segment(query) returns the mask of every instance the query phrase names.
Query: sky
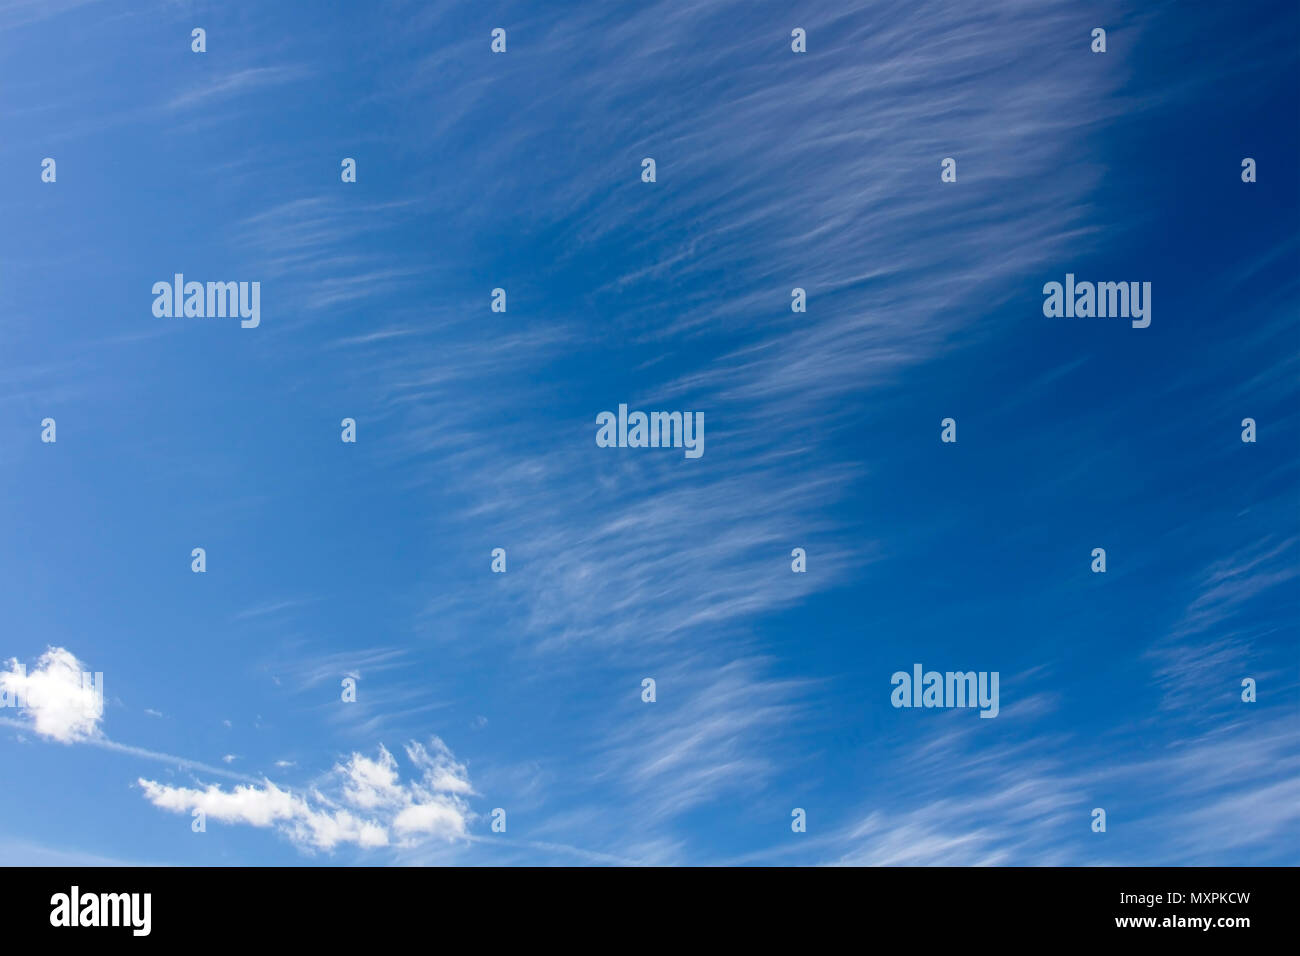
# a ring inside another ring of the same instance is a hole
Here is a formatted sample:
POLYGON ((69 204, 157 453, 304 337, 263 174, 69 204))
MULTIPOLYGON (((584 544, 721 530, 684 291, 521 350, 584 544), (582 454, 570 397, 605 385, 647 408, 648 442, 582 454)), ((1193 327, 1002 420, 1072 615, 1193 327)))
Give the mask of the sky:
POLYGON ((1300 361, 1299 11, 1296 5, 1042 2, 217 3, 0 0, 0 692, 32 691, 30 705, 0 709, 0 863, 220 865, 1250 865, 1300 863, 1300 467, 1300 361), (997 717, 966 707, 894 707, 893 674, 916 666, 1000 675, 997 717), (703 413, 704 452, 597 445, 597 415, 619 408, 703 413), (1044 284, 1077 280, 1151 282, 1149 321, 1044 315, 1044 284), (153 284, 186 280, 260 283, 260 320, 155 316, 153 284), (102 674, 103 712, 79 683, 81 671, 102 674))

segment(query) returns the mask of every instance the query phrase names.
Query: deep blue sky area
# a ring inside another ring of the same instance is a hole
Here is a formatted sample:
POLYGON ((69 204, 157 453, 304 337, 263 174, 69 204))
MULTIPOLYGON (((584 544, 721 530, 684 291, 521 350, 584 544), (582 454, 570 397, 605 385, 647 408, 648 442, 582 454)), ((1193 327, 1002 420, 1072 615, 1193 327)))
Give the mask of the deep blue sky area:
POLYGON ((704 3, 0 3, 0 609, 0 691, 33 690, 35 703, 0 709, 0 863, 321 864, 882 864, 1247 865, 1300 863, 1300 457, 1300 178, 1300 10, 1295 3, 704 3), (596 417, 619 407, 704 414, 704 450, 598 447, 596 417), (893 707, 891 676, 923 668, 999 674, 999 710, 893 707), (178 273, 193 281, 259 282, 261 319, 154 316, 152 286, 178 273), (1150 323, 1044 315, 1045 283, 1150 282, 1150 323), (103 713, 86 712, 79 672, 103 673, 103 713))

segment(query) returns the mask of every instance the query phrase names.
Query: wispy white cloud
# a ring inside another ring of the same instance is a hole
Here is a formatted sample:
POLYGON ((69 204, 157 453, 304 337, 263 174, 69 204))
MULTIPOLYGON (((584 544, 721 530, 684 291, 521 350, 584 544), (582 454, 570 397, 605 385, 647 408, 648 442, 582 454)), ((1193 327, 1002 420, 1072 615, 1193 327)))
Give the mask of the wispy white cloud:
POLYGON ((306 605, 311 602, 307 600, 274 600, 252 606, 234 615, 234 620, 246 620, 266 617, 306 605))
MULTIPOLYGON (((573 125, 569 153, 518 174, 517 157, 530 149, 546 155, 553 125, 503 121, 482 134, 477 171, 488 192, 467 205, 451 180, 429 182, 422 202, 460 232, 494 229, 495 209, 512 209, 517 228, 553 236, 551 271, 581 285, 585 260, 610 244, 621 258, 572 303, 602 320, 584 324, 536 297, 525 315, 498 322, 487 344, 480 329, 437 320, 437 335, 361 339, 347 376, 371 414, 399 425, 402 475, 424 475, 442 493, 455 491, 464 525, 507 527, 522 561, 534 556, 527 580, 503 585, 517 627, 542 648, 685 639, 703 628, 722 633, 835 585, 872 556, 877 543, 850 522, 824 523, 822 516, 870 476, 836 447, 847 424, 867 428, 875 414, 843 399, 898 382, 906 370, 943 353, 975 314, 991 317, 1033 269, 1088 247, 1089 190, 1102 176, 1096 160, 1072 144, 1115 103, 1105 96, 1125 78, 1122 62, 1104 73, 1061 73, 1051 45, 1025 46, 1023 36, 1087 35, 1086 17, 1070 4, 997 3, 974 9, 898 5, 847 10, 809 25, 818 68, 798 73, 799 59, 781 50, 788 29, 719 34, 708 27, 718 12, 702 4, 652 4, 632 12, 593 8, 561 27, 539 15, 526 29, 542 50, 573 29, 604 38, 591 58, 551 66, 553 92, 539 110, 580 102, 603 125, 573 125), (648 408, 681 407, 705 410, 708 449, 700 463, 591 455, 594 414, 621 401, 648 408), (542 443, 527 410, 549 404, 554 371, 566 357, 624 367, 630 344, 644 368, 625 388, 592 398, 588 413, 549 429, 542 443), (789 549, 813 541, 816 574, 788 574, 789 549), (640 158, 657 157, 661 180, 651 187, 637 182, 640 158), (788 297, 794 285, 808 289, 810 311, 793 316, 788 297), (939 183, 940 159, 957 156, 960 184, 939 183), (664 109, 665 90, 681 90, 683 69, 698 81, 672 107, 664 109), (551 341, 528 342, 535 324, 548 329, 551 341), (672 283, 674 308, 663 311, 665 283, 672 283), (693 51, 689 58, 662 56, 664 48, 693 51), (1015 186, 1031 176, 1042 185, 1031 192, 1015 186), (719 63, 730 64, 727 83, 717 81, 719 63), (634 237, 653 237, 653 254, 634 237)), ((486 87, 472 71, 394 77, 394 90, 436 83, 440 106, 412 135, 456 141, 491 91, 526 81, 537 63, 522 46, 486 87)), ((304 250, 314 247, 320 206, 304 205, 304 250)), ((462 252, 452 245, 439 264, 450 278, 462 252)), ((444 621, 449 607, 441 598, 430 616, 444 621)), ((472 307, 486 311, 487 280, 472 307)), ((441 292, 427 311, 443 313, 441 292)))
POLYGON ((609 733, 600 754, 598 780, 614 778, 644 825, 656 823, 727 795, 758 790, 782 768, 788 755, 767 742, 771 733, 796 718, 809 685, 797 681, 763 678, 761 661, 744 660, 713 668, 700 661, 688 662, 658 677, 657 702, 643 705, 609 733))
POLYGON ((1300 837, 1300 812, 1293 797, 1300 785, 1300 748, 1289 720, 1271 719, 1259 724, 1244 720, 1194 736, 1165 753, 1148 758, 1096 748, 1066 737, 1031 739, 1022 747, 992 746, 974 750, 953 744, 931 752, 931 760, 881 768, 913 785, 887 808, 870 809, 859 821, 837 830, 816 849, 822 861, 855 865, 1076 865, 1096 863, 1180 865, 1222 864, 1234 848, 1260 848, 1300 837), (1091 810, 1098 805, 1108 812, 1107 833, 1091 832, 1091 810), (912 786, 935 788, 939 795, 925 800, 912 786))
MULTIPOLYGON (((118 742, 101 735, 77 738, 75 743, 165 764, 175 768, 205 773, 229 779, 248 781, 256 779, 245 774, 234 772, 226 768, 208 764, 185 757, 118 742)), ((28 722, 0 717, 0 725, 22 730, 31 729, 28 722)))
POLYGON ((167 109, 173 111, 189 110, 215 101, 253 92, 301 78, 307 74, 301 67, 287 66, 265 66, 241 69, 227 73, 175 96, 167 104, 167 109))
MULTIPOLYGON (((1197 594, 1170 633, 1151 647, 1146 655, 1156 663, 1156 678, 1162 689, 1163 709, 1203 709, 1208 701, 1218 703, 1220 708, 1237 704, 1241 678, 1273 676, 1274 666, 1255 652, 1259 634, 1258 620, 1270 620, 1271 614, 1260 614, 1261 602, 1277 594, 1284 586, 1300 577, 1296 537, 1271 537, 1245 545, 1236 552, 1213 563, 1200 577, 1197 594)), ((1287 682, 1292 691, 1296 686, 1293 679, 1287 682)))
POLYGON ((0 7, 0 29, 8 30, 52 18, 69 14, 94 4, 98 0, 6 0, 0 7))

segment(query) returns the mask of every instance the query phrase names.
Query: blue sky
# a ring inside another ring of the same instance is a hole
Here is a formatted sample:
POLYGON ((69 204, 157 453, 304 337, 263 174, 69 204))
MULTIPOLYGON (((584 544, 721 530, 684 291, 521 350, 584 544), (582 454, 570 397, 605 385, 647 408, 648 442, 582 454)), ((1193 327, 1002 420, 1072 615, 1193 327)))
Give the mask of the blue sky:
POLYGON ((0 311, 0 493, 2 657, 55 681, 60 660, 105 674, 103 718, 69 727, 17 708, 0 713, 0 863, 326 864, 1285 864, 1300 858, 1300 677, 1297 673, 1297 240, 1297 7, 1047 2, 812 4, 129 4, 55 1, 0 3, 0 311), (1001 713, 891 707, 891 675, 913 665, 1001 674, 1001 713), (706 453, 595 446, 595 415, 618 407, 704 412, 706 453), (262 322, 153 317, 151 285, 178 272, 198 281, 260 281, 262 322), (1079 279, 1152 282, 1152 323, 1043 316, 1043 283, 1079 279), (357 159, 357 183, 340 182, 341 158, 357 159), (958 182, 940 183, 942 158, 957 159, 958 182), (507 29, 507 53, 490 53, 492 28, 507 29), (790 52, 792 28, 807 30, 808 53, 790 52), (808 312, 791 312, 791 288, 807 289, 808 312), (190 806, 203 804, 208 829, 192 833, 190 806), (944 417, 957 419, 958 442, 939 442, 944 417), (356 418, 357 443, 339 441, 343 417, 356 418), (1094 26, 1108 30, 1105 54, 1089 51, 1094 26), (494 547, 507 549, 508 572, 490 573, 494 547), (808 572, 791 573, 793 547, 807 549, 808 572), (357 677, 358 701, 340 701, 345 675, 357 677), (1258 182, 1241 182, 1242 157, 1257 160, 1258 182), (1090 831, 1092 808, 1106 808, 1107 833, 1090 831), (192 28, 207 30, 207 52, 190 52, 192 28), (207 572, 190 572, 193 547, 206 548, 207 572), (1241 702, 1242 678, 1257 680, 1258 702, 1241 702), (642 158, 656 158, 657 182, 640 181, 642 158), (1258 422, 1258 442, 1241 442, 1242 418, 1258 422), (489 310, 494 287, 507 289, 508 311, 489 310), (43 418, 57 419, 57 443, 41 442, 43 418))

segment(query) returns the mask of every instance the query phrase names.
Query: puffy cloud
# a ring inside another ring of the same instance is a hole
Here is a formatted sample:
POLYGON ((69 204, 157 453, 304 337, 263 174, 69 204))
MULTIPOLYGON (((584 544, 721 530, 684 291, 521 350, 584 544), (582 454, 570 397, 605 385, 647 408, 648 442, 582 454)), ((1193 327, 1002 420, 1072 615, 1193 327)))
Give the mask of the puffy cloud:
POLYGON ((428 802, 410 805, 402 810, 393 820, 393 827, 397 833, 404 836, 417 835, 439 835, 448 837, 463 836, 465 832, 465 819, 456 801, 446 798, 436 797, 428 802))
POLYGON ((236 786, 230 791, 223 791, 218 785, 211 785, 204 790, 169 786, 140 778, 139 783, 148 799, 160 808, 176 812, 199 809, 214 820, 264 827, 280 821, 291 820, 311 811, 304 800, 268 781, 264 787, 249 786, 236 786))
POLYGON ((100 723, 103 715, 103 676, 91 676, 87 667, 65 648, 51 646, 38 660, 36 665, 30 672, 15 658, 8 661, 8 671, 0 671, 0 706, 15 707, 31 721, 32 729, 39 735, 67 743, 101 737, 100 723))
POLYGON ((419 775, 403 782, 396 758, 381 744, 375 759, 356 753, 334 767, 325 785, 304 795, 280 788, 268 780, 261 785, 241 785, 227 791, 214 784, 203 789, 176 787, 141 778, 138 782, 146 798, 158 808, 184 814, 200 808, 206 817, 215 821, 277 829, 302 848, 329 850, 348 843, 363 848, 415 845, 430 839, 452 840, 466 836, 470 814, 465 797, 474 793, 465 769, 440 739, 434 736, 428 746, 414 741, 404 749, 419 775))
POLYGON ((371 760, 354 752, 347 764, 334 769, 343 779, 343 798, 348 804, 367 810, 404 804, 406 796, 405 789, 399 778, 396 759, 380 744, 378 760, 371 760))
POLYGON ((456 762, 450 750, 440 738, 432 737, 429 750, 418 742, 412 742, 406 748, 407 756, 415 766, 421 770, 428 785, 434 790, 466 795, 474 793, 470 784, 465 766, 456 762))

